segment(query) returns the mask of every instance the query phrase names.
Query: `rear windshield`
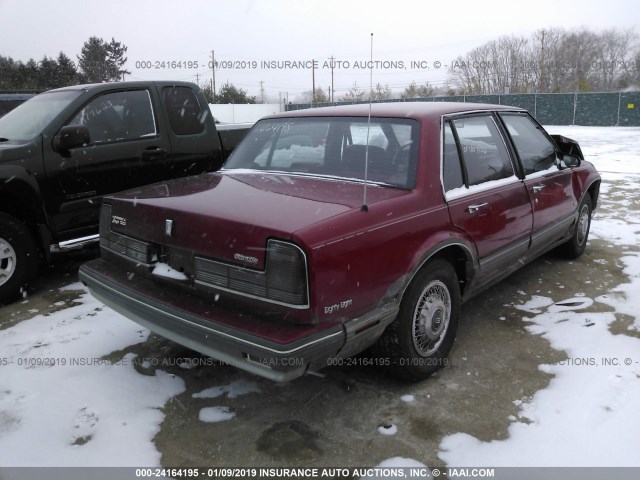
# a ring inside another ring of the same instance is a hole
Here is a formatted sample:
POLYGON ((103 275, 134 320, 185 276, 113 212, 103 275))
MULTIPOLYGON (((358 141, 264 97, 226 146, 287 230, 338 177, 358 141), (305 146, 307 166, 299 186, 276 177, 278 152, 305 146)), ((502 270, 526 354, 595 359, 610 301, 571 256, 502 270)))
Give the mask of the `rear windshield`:
POLYGON ((417 165, 418 133, 418 122, 410 119, 372 118, 369 124, 367 117, 308 117, 304 118, 282 118, 261 120, 251 130, 232 154, 225 165, 224 169, 248 169, 264 171, 285 172, 295 174, 334 177, 356 181, 368 180, 379 184, 409 189, 415 187, 415 174, 417 165))

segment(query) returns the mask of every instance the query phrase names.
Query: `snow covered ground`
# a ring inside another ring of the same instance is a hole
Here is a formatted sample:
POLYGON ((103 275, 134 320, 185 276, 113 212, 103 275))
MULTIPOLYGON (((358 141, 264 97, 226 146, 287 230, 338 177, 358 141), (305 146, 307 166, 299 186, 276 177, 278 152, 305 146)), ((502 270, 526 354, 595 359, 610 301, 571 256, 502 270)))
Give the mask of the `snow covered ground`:
MULTIPOLYGON (((592 237, 605 241, 620 251, 627 281, 592 299, 582 291, 560 291, 552 296, 527 291, 522 302, 503 307, 518 311, 530 334, 544 336, 554 349, 565 352, 569 360, 538 368, 554 375, 548 387, 528 399, 512 398, 519 409, 518 415, 510 417, 509 438, 486 442, 462 432, 443 437, 438 457, 449 466, 556 465, 571 466, 640 466, 640 410, 637 403, 640 398, 640 222, 640 128, 568 127, 547 127, 551 133, 560 133, 579 141, 587 158, 602 172, 601 205, 592 224, 592 237), (614 334, 609 330, 617 312, 633 318, 626 332, 614 334)), ((0 331, 0 466, 159 466, 161 455, 152 441, 165 417, 162 410, 168 401, 186 390, 183 379, 157 368, 154 375, 141 375, 134 364, 147 362, 126 351, 130 346, 145 341, 149 333, 105 307, 84 292, 74 306, 53 313, 37 315, 0 331)), ((220 386, 212 379, 211 386, 192 396, 212 401, 199 412, 201 422, 228 424, 238 421, 235 411, 224 403, 241 395, 264 395, 256 384, 241 380, 220 386)), ((396 457, 389 451, 389 459, 378 465, 414 466, 425 460, 396 457)), ((391 423, 371 436, 401 437, 404 433, 391 423)), ((402 395, 402 404, 413 404, 414 395, 402 395)), ((84 290, 79 283, 66 288, 84 290)))

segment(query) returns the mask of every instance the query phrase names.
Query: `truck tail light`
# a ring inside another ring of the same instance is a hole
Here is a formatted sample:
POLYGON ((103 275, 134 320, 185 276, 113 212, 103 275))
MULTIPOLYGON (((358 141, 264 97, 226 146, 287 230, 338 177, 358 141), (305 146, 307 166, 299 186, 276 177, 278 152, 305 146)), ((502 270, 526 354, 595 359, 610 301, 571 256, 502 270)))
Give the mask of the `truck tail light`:
POLYGON ((302 250, 294 244, 272 239, 267 242, 267 250, 265 270, 259 271, 245 268, 200 257, 195 258, 195 279, 197 283, 214 287, 242 295, 296 308, 307 308, 309 304, 307 268, 306 256, 302 250))

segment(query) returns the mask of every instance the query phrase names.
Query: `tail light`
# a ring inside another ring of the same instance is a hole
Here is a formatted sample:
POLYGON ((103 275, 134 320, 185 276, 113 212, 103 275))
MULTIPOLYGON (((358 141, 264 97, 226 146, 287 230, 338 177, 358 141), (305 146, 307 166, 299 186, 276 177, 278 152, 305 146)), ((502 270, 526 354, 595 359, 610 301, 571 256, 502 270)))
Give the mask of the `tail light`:
POLYGON ((309 304, 307 267, 306 256, 300 248, 291 243, 272 239, 267 242, 267 252, 264 272, 236 266, 196 256, 195 263, 195 278, 197 283, 214 287, 242 295, 296 308, 307 308, 309 304))

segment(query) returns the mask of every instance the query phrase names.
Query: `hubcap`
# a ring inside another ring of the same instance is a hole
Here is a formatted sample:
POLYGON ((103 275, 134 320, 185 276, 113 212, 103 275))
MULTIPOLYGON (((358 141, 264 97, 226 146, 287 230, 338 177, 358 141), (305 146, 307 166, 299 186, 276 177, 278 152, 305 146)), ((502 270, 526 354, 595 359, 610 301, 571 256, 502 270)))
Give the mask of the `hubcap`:
POLYGON ((584 205, 581 210, 579 216, 577 228, 576 235, 577 244, 581 246, 586 239, 588 233, 589 223, 589 210, 587 205, 584 205))
POLYGON ((16 255, 15 251, 9 242, 2 238, 0 238, 0 285, 2 285, 8 281, 15 272, 16 260, 16 255))
POLYGON ((416 350, 421 356, 430 356, 439 348, 445 337, 449 324, 451 313, 451 299, 449 291, 446 285, 437 279, 428 284, 421 294, 414 313, 412 326, 413 336, 413 343, 416 350))

